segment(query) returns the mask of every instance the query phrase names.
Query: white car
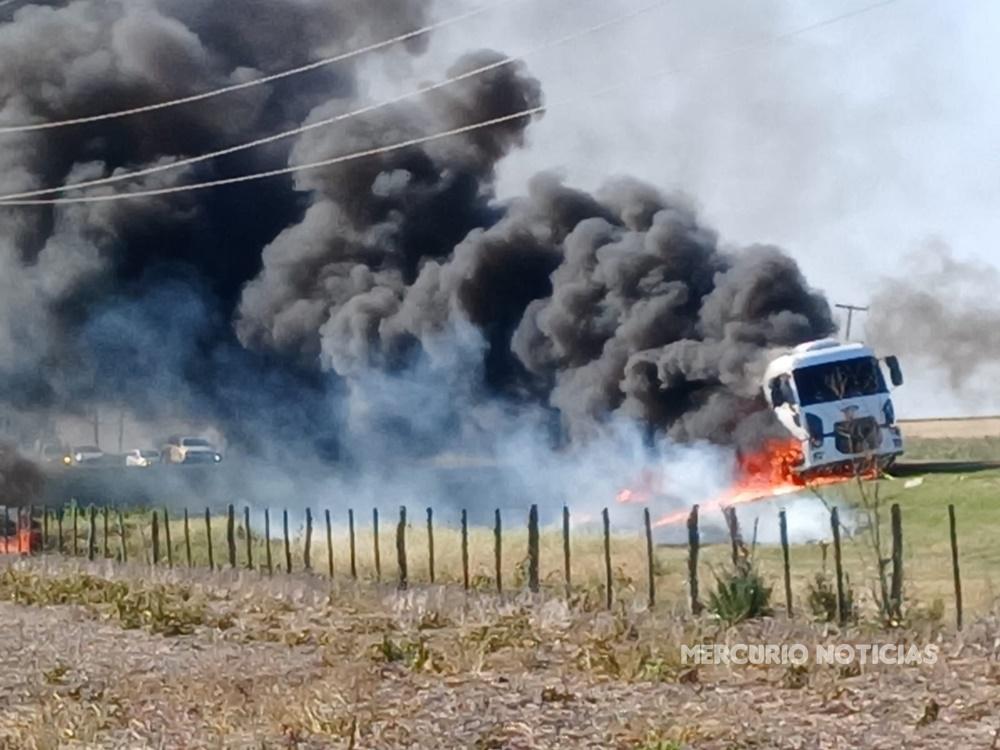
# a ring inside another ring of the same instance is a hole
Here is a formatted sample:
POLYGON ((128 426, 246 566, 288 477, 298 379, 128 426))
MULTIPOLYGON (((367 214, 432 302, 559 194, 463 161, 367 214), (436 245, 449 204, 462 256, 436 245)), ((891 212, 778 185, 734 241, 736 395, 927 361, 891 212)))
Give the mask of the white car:
POLYGON ((222 462, 222 456, 209 441, 202 438, 173 436, 169 439, 163 450, 164 462, 176 464, 217 463, 222 462))
POLYGON ((79 446, 74 448, 71 455, 75 464, 84 464, 100 462, 104 457, 104 452, 96 446, 79 446))
POLYGON ((148 450, 134 449, 125 454, 125 463, 126 467, 133 467, 148 468, 161 462, 161 455, 160 451, 154 450, 148 450))

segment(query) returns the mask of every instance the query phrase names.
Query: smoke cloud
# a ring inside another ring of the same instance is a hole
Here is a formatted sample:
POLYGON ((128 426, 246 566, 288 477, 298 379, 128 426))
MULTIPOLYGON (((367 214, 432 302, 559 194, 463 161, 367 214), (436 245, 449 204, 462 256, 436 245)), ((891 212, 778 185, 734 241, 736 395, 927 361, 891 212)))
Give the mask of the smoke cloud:
POLYGON ((40 496, 44 484, 44 480, 41 472, 34 464, 18 455, 16 447, 5 443, 0 443, 0 506, 9 507, 18 507, 28 505, 40 496))
POLYGON ((907 274, 883 279, 872 297, 866 331, 867 337, 879 351, 898 354, 906 361, 946 373, 949 384, 958 394, 974 396, 985 371, 1000 364, 1000 305, 997 301, 996 291, 1000 282, 1000 272, 991 264, 955 258, 950 247, 940 240, 933 240, 908 254, 902 265, 908 269, 907 274))
MULTIPOLYGON (((665 456, 670 443, 747 444, 773 428, 759 398, 759 376, 772 350, 830 334, 835 328, 825 299, 807 284, 794 260, 775 246, 726 247, 688 199, 629 178, 610 179, 594 194, 574 189, 549 172, 537 174, 523 197, 501 202, 494 192, 498 163, 524 143, 532 120, 525 120, 249 186, 127 202, 32 209, 0 206, 0 389, 9 409, 47 413, 86 413, 97 405, 120 405, 150 425, 167 418, 217 428, 244 454, 319 467, 340 459, 339 493, 376 492, 376 486, 421 487, 413 466, 445 466, 449 456, 489 455, 496 465, 526 467, 512 494, 557 491, 537 484, 545 472, 565 479, 563 455, 594 464, 595 445, 648 462, 634 441, 665 456)), ((184 95, 266 74, 418 27, 429 19, 425 1, 246 0, 237 4, 166 0, 74 0, 60 7, 25 6, 0 27, 0 123, 67 118, 184 95)), ((346 63, 221 100, 78 128, 0 137, 0 191, 28 190, 163 163, 353 109, 366 100, 357 69, 346 63)), ((146 179, 157 187, 303 163, 510 114, 543 103, 541 84, 524 65, 509 65, 426 96, 278 145, 146 179)), ((501 52, 480 49, 458 58, 449 72, 454 75, 504 57, 501 52)), ((395 65, 423 51, 419 42, 392 53, 395 65)), ((288 477, 272 484, 283 494, 297 487, 288 477)))

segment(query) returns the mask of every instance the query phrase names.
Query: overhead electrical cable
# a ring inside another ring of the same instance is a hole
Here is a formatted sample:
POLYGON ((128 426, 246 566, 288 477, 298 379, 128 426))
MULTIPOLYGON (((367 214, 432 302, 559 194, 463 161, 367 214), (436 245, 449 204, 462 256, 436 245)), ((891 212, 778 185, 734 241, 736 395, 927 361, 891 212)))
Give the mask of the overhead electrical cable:
POLYGON ((176 160, 137 170, 120 172, 109 176, 60 186, 0 195, 0 202, 22 199, 111 184, 177 169, 256 148, 349 120, 456 84, 521 61, 534 54, 569 43, 628 21, 668 4, 674 0, 659 0, 640 8, 578 31, 545 42, 517 55, 510 56, 475 68, 432 84, 350 111, 316 121, 268 136, 200 155, 176 160))
MULTIPOLYGON (((391 38, 287 70, 242 82, 187 96, 163 101, 137 107, 88 116, 53 121, 8 125, 0 125, 0 135, 54 129, 123 118, 206 100, 234 92, 264 85, 283 79, 306 73, 414 39, 480 15, 497 6, 521 0, 498 0, 455 16, 410 31, 391 38)), ((0 8, 6 3, 14 0, 0 0, 0 8)))
MULTIPOLYGON (((534 116, 568 104, 599 97, 649 79, 656 79, 692 70, 699 66, 687 68, 664 68, 629 81, 621 82, 575 96, 570 96, 556 102, 522 110, 506 115, 431 134, 316 161, 234 177, 186 185, 129 192, 71 198, 0 200, 0 206, 29 206, 95 203, 168 195, 260 180, 283 175, 326 167, 388 153, 534 116)), ((882 0, 877 2, 760 40, 732 48, 702 61, 702 65, 745 51, 765 47, 896 3, 901 0, 882 0)))

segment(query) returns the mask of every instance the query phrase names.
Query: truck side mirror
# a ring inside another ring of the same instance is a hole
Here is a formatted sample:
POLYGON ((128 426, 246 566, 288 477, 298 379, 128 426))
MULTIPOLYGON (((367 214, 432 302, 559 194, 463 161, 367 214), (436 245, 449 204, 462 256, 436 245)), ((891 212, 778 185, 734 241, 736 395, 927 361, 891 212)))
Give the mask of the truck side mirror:
POLYGON ((780 382, 780 388, 782 396, 784 402, 790 405, 794 405, 796 401, 795 394, 792 388, 790 381, 786 379, 782 379, 780 382))
POLYGON ((890 355, 885 358, 885 362, 889 370, 890 376, 890 380, 893 386, 897 387, 903 385, 904 379, 898 359, 895 355, 890 355))
POLYGON ((778 377, 771 380, 769 386, 772 405, 778 407, 785 404, 795 405, 795 395, 792 389, 790 381, 782 377, 778 377))
POLYGON ((770 397, 773 407, 778 407, 785 403, 784 394, 782 390, 780 381, 777 377, 770 381, 769 387, 770 389, 770 397))

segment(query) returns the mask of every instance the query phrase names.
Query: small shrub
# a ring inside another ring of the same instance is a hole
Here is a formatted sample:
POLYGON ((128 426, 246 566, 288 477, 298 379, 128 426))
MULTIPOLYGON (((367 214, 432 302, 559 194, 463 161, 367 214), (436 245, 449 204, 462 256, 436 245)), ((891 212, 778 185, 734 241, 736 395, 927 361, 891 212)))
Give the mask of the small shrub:
POLYGON ((530 559, 527 556, 517 563, 514 569, 511 585, 515 589, 520 589, 527 586, 529 575, 530 559))
POLYGON ((912 605, 907 609, 905 621, 908 627, 916 629, 922 629, 926 628, 935 631, 940 628, 945 616, 945 606, 943 600, 936 597, 929 606, 921 605, 912 605))
POLYGON ((611 638, 590 637, 577 651, 574 661, 578 670, 599 675, 617 678, 621 676, 623 670, 611 638))
POLYGON ((420 671, 433 668, 432 654, 423 638, 415 641, 403 640, 398 642, 392 639, 388 635, 384 635, 382 641, 373 647, 372 657, 377 661, 387 663, 401 663, 411 670, 420 671))
POLYGON ((808 686, 810 673, 808 665, 798 664, 794 664, 786 667, 781 678, 781 686, 786 689, 793 690, 797 690, 802 689, 808 686))
POLYGON ((9 568, 0 577, 0 598, 31 606, 74 605, 85 607, 96 614, 111 617, 126 629, 142 629, 165 636, 188 635, 200 626, 226 627, 222 619, 210 617, 204 603, 193 600, 189 588, 179 585, 136 583, 110 580, 87 574, 72 574, 53 578, 9 568))
POLYGON ((490 592, 496 590, 496 580, 492 576, 482 573, 477 573, 472 576, 470 580, 470 587, 473 591, 482 592, 490 592))
POLYGON ((478 645, 481 652, 485 655, 495 653, 504 649, 512 649, 521 648, 532 649, 538 646, 540 642, 527 615, 523 613, 516 613, 501 616, 493 623, 476 627, 469 631, 467 637, 470 642, 478 645))
POLYGON ((576 700, 576 695, 558 687, 551 686, 543 688, 541 695, 541 703, 570 703, 576 700))
POLYGON ((739 565, 735 570, 724 576, 716 575, 716 589, 710 593, 708 606, 710 611, 725 623, 732 625, 746 620, 769 616, 772 612, 770 605, 771 588, 766 585, 762 577, 751 564, 739 565))
MULTIPOLYGON (((814 619, 820 622, 836 622, 838 613, 836 585, 831 578, 824 573, 817 573, 814 578, 809 584, 807 594, 807 602, 814 619)), ((845 580, 845 590, 844 595, 848 619, 853 621, 857 619, 857 615, 853 593, 849 580, 845 580)))

